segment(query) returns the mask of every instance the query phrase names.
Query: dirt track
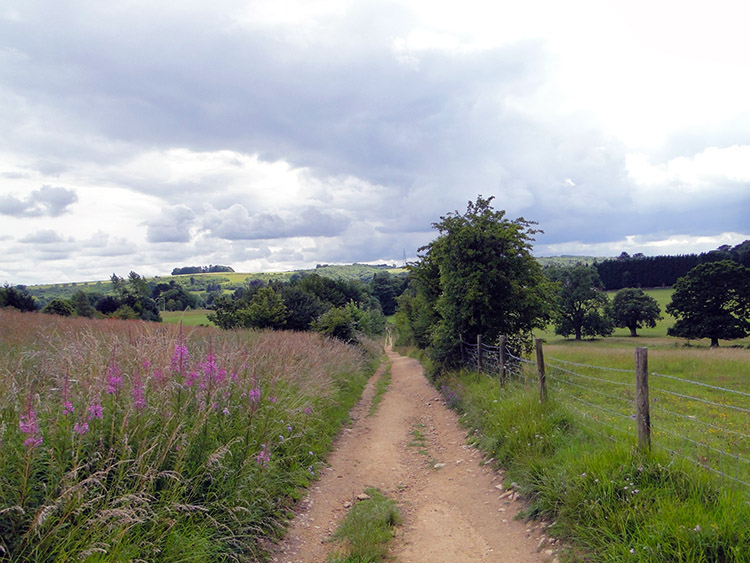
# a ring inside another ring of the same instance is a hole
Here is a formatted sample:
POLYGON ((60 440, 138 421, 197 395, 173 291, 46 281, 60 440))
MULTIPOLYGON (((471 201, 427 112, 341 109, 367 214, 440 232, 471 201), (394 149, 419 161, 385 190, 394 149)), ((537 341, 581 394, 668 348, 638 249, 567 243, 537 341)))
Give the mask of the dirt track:
POLYGON ((483 465, 480 453, 465 444, 466 435, 454 412, 445 407, 438 393, 427 381, 418 362, 387 351, 391 363, 392 382, 374 417, 367 416, 377 376, 370 381, 359 404, 352 411, 353 426, 342 434, 319 480, 302 503, 284 542, 273 557, 272 561, 323 563, 334 546, 328 539, 350 506, 367 487, 376 487, 398 502, 404 519, 391 546, 392 557, 401 563, 434 562, 511 562, 516 563, 555 561, 554 554, 539 525, 513 520, 521 506, 502 485, 502 475, 483 465), (421 445, 414 445, 414 430, 425 436, 421 445))

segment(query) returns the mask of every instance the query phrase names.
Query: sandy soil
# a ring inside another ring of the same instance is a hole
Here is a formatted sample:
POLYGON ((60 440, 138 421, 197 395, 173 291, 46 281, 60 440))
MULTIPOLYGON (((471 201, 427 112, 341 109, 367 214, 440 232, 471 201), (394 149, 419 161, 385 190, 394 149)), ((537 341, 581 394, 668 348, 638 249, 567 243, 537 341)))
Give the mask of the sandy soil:
POLYGON ((368 383, 360 403, 352 410, 352 426, 343 432, 321 476, 301 503, 285 539, 272 557, 272 561, 323 563, 334 548, 330 536, 359 494, 369 487, 376 487, 398 502, 404 519, 390 547, 393 559, 402 563, 438 562, 550 562, 556 560, 554 547, 543 534, 543 525, 513 520, 522 506, 513 492, 503 488, 503 475, 484 464, 480 453, 466 444, 466 434, 459 424, 455 413, 446 407, 438 393, 427 381, 418 362, 390 351, 392 382, 375 415, 369 418, 368 413, 377 375, 368 383), (414 430, 425 436, 421 445, 414 445, 414 430))

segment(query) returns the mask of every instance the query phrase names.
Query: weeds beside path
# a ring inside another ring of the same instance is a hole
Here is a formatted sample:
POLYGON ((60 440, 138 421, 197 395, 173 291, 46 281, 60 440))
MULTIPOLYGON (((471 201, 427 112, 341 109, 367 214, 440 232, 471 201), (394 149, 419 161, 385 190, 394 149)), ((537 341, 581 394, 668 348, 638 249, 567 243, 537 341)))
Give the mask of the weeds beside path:
POLYGON ((389 351, 392 381, 374 416, 367 416, 378 374, 369 383, 360 402, 352 412, 353 426, 344 431, 329 459, 329 466, 301 504, 299 514, 292 523, 285 541, 273 557, 278 562, 322 562, 334 550, 330 537, 348 509, 366 488, 375 487, 397 501, 404 518, 392 546, 391 553, 398 562, 513 561, 517 563, 551 561, 555 554, 545 544, 546 540, 539 525, 515 521, 514 517, 521 507, 501 485, 501 475, 482 465, 480 453, 465 444, 466 435, 453 412, 446 408, 438 393, 427 381, 418 362, 389 351), (420 447, 413 446, 415 428, 420 432, 420 447))

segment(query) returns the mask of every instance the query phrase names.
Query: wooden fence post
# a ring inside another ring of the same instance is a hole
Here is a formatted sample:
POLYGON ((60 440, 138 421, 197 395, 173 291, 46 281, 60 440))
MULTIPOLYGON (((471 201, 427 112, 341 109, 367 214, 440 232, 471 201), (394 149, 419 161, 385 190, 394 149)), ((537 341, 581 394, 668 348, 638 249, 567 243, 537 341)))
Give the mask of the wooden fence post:
POLYGON ((483 369, 483 360, 482 339, 482 335, 478 333, 476 343, 477 341, 477 368, 478 372, 482 373, 483 369))
POLYGON ((649 401, 648 372, 648 348, 636 348, 635 353, 636 375, 636 400, 637 416, 638 448, 645 450, 650 450, 651 444, 651 431, 649 401))
POLYGON ((539 383, 540 402, 545 402, 547 397, 546 380, 543 351, 542 339, 538 338, 535 341, 537 365, 537 372, 539 383))
POLYGON ((506 346, 507 340, 506 336, 500 336, 499 341, 500 352, 499 355, 499 374, 500 382, 504 384, 506 372, 505 362, 506 364, 506 346))

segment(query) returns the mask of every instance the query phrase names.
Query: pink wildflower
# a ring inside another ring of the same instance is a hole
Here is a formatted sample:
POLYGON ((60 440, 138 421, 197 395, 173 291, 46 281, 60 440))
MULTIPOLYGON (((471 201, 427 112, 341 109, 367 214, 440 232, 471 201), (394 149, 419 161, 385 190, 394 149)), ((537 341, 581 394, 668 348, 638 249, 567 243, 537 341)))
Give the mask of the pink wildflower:
POLYGON ((42 443, 43 439, 40 433, 39 424, 36 413, 33 409, 29 408, 26 414, 21 415, 19 423, 20 430, 24 433, 28 435, 27 439, 24 441, 24 445, 31 449, 42 443))
POLYGON ((131 394, 133 402, 134 408, 138 411, 142 410, 146 407, 145 392, 143 382, 140 377, 140 375, 136 375, 134 379, 133 384, 131 390, 131 394))
POLYGON ((260 388, 253 388, 255 389, 251 389, 248 393, 248 398, 251 403, 258 403, 260 400, 261 392, 260 388))
POLYGON ((62 415, 72 414, 75 410, 75 408, 71 401, 65 401, 63 405, 62 415))
POLYGON ((116 394, 123 383, 123 377, 118 365, 114 362, 107 370, 106 374, 107 376, 107 386, 105 390, 106 394, 116 394))
POLYGON ((95 418, 102 419, 103 417, 103 408, 99 403, 94 403, 89 406, 87 410, 88 415, 86 420, 91 420, 95 418))
POLYGON ((80 422, 75 423, 73 428, 75 432, 79 435, 83 435, 87 433, 89 430, 89 426, 88 422, 84 421, 80 422))
POLYGON ((270 460, 270 453, 266 449, 266 444, 261 445, 261 451, 257 455, 255 459, 257 463, 262 466, 266 466, 270 460))
POLYGON ((188 350, 186 346, 180 342, 180 343, 176 345, 170 363, 172 371, 176 374, 182 374, 185 364, 189 361, 190 355, 188 350))

